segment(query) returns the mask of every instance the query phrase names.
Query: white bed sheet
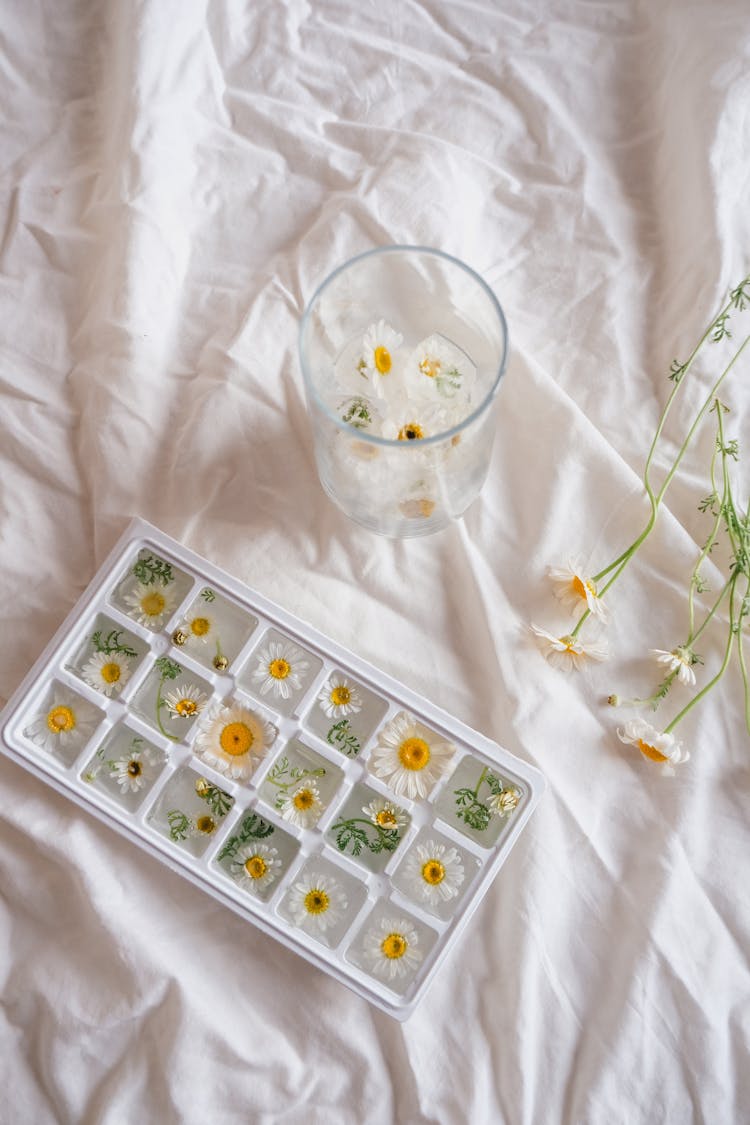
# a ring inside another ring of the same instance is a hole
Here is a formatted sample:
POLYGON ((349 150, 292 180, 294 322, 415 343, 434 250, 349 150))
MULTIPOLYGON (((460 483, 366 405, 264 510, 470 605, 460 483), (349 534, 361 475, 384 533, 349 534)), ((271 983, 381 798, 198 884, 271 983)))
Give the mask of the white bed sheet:
MULTIPOLYGON (((671 781, 618 743, 604 697, 624 682, 645 686, 640 657, 649 646, 670 647, 685 622, 682 586, 703 527, 690 499, 704 463, 697 456, 672 492, 652 541, 619 587, 609 639, 619 659, 578 680, 550 670, 525 636, 528 620, 556 623, 544 569, 574 551, 604 561, 629 539, 645 517, 638 473, 668 387, 665 376, 748 266, 750 19, 745 2, 437 2, 102 3, 6 3, 0 33, 1 191, 0 262, 0 544, 4 599, 0 697, 8 698, 133 514, 141 514, 280 603, 543 769, 551 789, 440 979, 411 1020, 401 1027, 225 910, 8 761, 0 759, 3 1119, 21 1122, 499 1123, 738 1122, 748 1115, 748 762, 738 677, 731 676, 684 730, 694 756, 671 781), (330 505, 317 485, 295 348, 303 303, 326 273, 353 253, 394 241, 433 245, 465 259, 492 283, 509 317, 513 353, 501 396, 496 454, 484 495, 462 524, 426 541, 388 542, 354 527, 330 505)), ((748 368, 727 393, 735 435, 748 437, 748 368)))

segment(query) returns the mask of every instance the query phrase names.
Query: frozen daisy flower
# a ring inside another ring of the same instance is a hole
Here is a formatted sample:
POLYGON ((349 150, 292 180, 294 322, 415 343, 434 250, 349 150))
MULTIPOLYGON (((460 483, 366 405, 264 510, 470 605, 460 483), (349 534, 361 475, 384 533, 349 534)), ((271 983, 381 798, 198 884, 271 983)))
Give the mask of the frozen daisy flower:
POLYGON ((304 874, 292 887, 287 898, 287 905, 296 925, 307 932, 322 933, 338 924, 344 915, 348 905, 347 897, 341 886, 335 878, 327 874, 312 871, 304 874))
POLYGON ((193 611, 187 618, 183 627, 188 639, 188 643, 199 644, 205 644, 216 641, 217 628, 215 616, 206 611, 205 606, 201 606, 193 611))
POLYGON ((424 844, 419 844, 412 850, 404 864, 404 874, 416 896, 434 906, 456 897, 465 878, 464 866, 457 848, 428 839, 424 844))
POLYGON ((191 718, 199 714, 204 708, 208 697, 200 688, 193 684, 183 683, 164 695, 164 702, 168 709, 171 716, 179 718, 191 718))
POLYGON ((390 801, 384 798, 376 798, 367 805, 362 807, 362 810, 371 821, 375 825, 386 830, 401 830, 406 826, 407 820, 405 811, 390 801))
POLYGON ((359 371, 367 377, 370 390, 376 397, 382 399, 392 392, 392 386, 395 376, 393 369, 394 353, 402 344, 403 337, 382 319, 368 327, 363 340, 361 358, 358 365, 359 371))
POLYGON ((134 750, 123 757, 114 761, 111 766, 114 777, 120 787, 122 795, 129 792, 138 792, 153 775, 157 760, 150 749, 134 750))
POLYGON ((660 731, 647 721, 641 718, 636 718, 625 723, 624 728, 617 728, 617 734, 621 742, 635 746, 646 758, 661 765, 663 774, 673 775, 675 766, 687 761, 690 755, 674 737, 671 733, 660 731))
POLYGON ((276 731, 273 725, 249 708, 238 704, 232 705, 216 704, 201 720, 194 744, 194 752, 207 763, 224 774, 235 779, 246 779, 251 775, 275 739, 276 731))
POLYGON ((63 750, 84 742, 91 736, 100 716, 94 708, 83 699, 59 685, 55 685, 50 707, 44 714, 37 716, 25 731, 26 735, 36 744, 50 751, 63 750))
POLYGON ((405 380, 409 388, 410 394, 428 398, 461 399, 465 408, 474 384, 476 368, 466 354, 440 334, 432 334, 417 345, 405 366, 405 380))
POLYGON ((569 635, 556 636, 532 623, 531 628, 535 635, 545 657, 549 663, 566 671, 581 668, 588 660, 599 661, 607 660, 608 652, 606 643, 586 644, 576 637, 569 635))
POLYGON ((96 652, 81 669, 81 676, 88 685, 108 696, 120 693, 131 676, 130 658, 117 653, 96 652))
POLYGON ((366 933, 363 943, 363 958, 368 968, 374 975, 387 980, 401 978, 416 970, 422 960, 422 953, 418 948, 418 934, 410 922, 402 918, 384 917, 366 933))
POLYGON ((440 434, 451 427, 459 419, 448 411, 447 407, 434 403, 407 399, 401 395, 396 395, 389 404, 380 427, 381 436, 390 440, 408 442, 414 442, 440 434))
POLYGON ((515 787, 511 786, 506 786, 496 793, 494 793, 487 799, 487 804, 493 814, 497 815, 501 819, 511 814, 517 807, 519 803, 521 795, 515 787))
POLYGON ((214 817, 207 813, 197 816, 191 825, 190 831, 190 835, 196 838, 204 838, 212 835, 217 831, 218 823, 214 817))
POLYGON ((282 865, 276 848, 258 843, 251 843, 238 850, 230 866, 230 872, 234 880, 245 889, 255 893, 264 889, 275 881, 282 865))
POLYGON ((302 650, 290 642, 279 642, 273 641, 257 653, 257 665, 252 675, 253 682, 259 689, 260 695, 264 696, 270 692, 274 698, 289 699, 294 691, 299 691, 302 687, 302 676, 309 670, 309 662, 305 660, 302 650))
POLYGON ((325 714, 329 718, 339 718, 359 712, 362 708, 362 700, 357 688, 347 677, 340 673, 334 673, 318 694, 317 700, 325 714))
POLYGON ((581 602, 585 603, 586 608, 603 623, 607 622, 609 616, 608 611, 597 592, 596 586, 592 578, 585 573, 579 559, 569 558, 566 566, 558 568, 548 567, 548 574, 553 584, 553 593, 562 604, 576 612, 583 608, 581 602))
POLYGON ((160 627, 164 619, 170 615, 175 603, 174 591, 167 586, 157 587, 139 582, 124 598, 125 604, 129 607, 128 613, 140 624, 154 630, 160 627))
POLYGON ((324 810, 324 806, 320 798, 319 790, 314 782, 303 781, 291 791, 287 790, 279 795, 277 806, 283 819, 302 828, 310 828, 316 824, 324 810))
POLYGON ((378 741, 372 753, 369 765, 370 771, 389 786, 395 793, 413 799, 427 796, 444 772, 455 751, 455 747, 431 731, 407 712, 401 711, 378 733, 378 741))
POLYGON ((696 677, 693 669, 694 655, 689 647, 680 646, 670 651, 651 649, 650 654, 654 656, 657 662, 667 665, 670 673, 677 672, 677 677, 682 684, 692 686, 696 684, 696 677))

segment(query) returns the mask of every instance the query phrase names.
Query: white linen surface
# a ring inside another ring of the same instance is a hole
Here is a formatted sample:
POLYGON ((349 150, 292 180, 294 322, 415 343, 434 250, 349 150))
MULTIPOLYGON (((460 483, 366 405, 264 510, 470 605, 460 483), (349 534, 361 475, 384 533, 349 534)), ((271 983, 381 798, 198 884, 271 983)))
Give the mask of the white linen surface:
MULTIPOLYGON (((563 627, 544 569, 578 552, 600 567, 628 542, 646 518, 639 473, 665 396, 670 360, 686 355, 728 289, 749 271, 748 133, 750 21, 746 2, 441 2, 434 0, 116 3, 12 1, 4 6, 0 60, 3 219, 0 245, 1 515, 4 642, 0 696, 9 697, 134 513, 140 514, 546 772, 551 788, 433 989, 408 1024, 398 1024, 248 925, 12 763, 2 759, 2 1120, 21 1122, 505 1123, 736 1122, 748 1116, 748 748, 735 673, 681 729, 693 757, 670 781, 614 737, 619 715, 602 703, 609 691, 647 688, 646 649, 677 644, 685 628, 685 583, 706 525, 695 509, 711 437, 689 459, 643 555, 613 592, 612 662, 576 679, 550 669, 526 635, 527 621, 563 627), (463 523, 427 540, 383 541, 349 523, 324 497, 317 482, 295 345, 300 315, 317 282, 351 254, 398 241, 436 246, 465 259, 493 285, 508 315, 512 341, 490 481, 463 523)), ((748 365, 726 387, 733 436, 748 437, 748 365)), ((668 453, 688 413, 679 409, 664 441, 668 453)), ((702 653, 715 668, 721 629, 702 653)))

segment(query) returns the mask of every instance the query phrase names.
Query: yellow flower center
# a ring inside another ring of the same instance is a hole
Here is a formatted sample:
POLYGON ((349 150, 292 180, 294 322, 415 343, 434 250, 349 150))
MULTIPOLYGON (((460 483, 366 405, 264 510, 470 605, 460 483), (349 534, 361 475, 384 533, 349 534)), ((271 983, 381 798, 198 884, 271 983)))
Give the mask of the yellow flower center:
POLYGON ((121 667, 115 662, 110 662, 103 665, 100 673, 103 680, 109 684, 115 683, 121 678, 121 667))
POLYGON ((247 724, 239 720, 228 724, 222 729, 219 740, 223 751, 230 756, 241 756, 249 752, 255 742, 255 735, 247 724))
POLYGON ((425 357, 419 364, 419 368, 422 374, 431 378, 435 378, 438 374, 441 368, 440 360, 430 359, 429 357, 425 357))
POLYGON ((351 692, 349 688, 345 686, 335 686, 330 693, 330 699, 334 706, 343 706, 349 703, 351 698, 351 692))
POLYGON ((285 679, 289 674, 291 670, 290 664, 282 658, 271 661, 268 667, 270 675, 274 678, 280 680, 285 679))
POLYGON ((203 637, 209 633, 211 626, 209 619, 204 617, 195 617, 190 624, 191 631, 196 636, 203 637))
POLYGON ((175 712, 180 716, 185 717, 193 715, 197 712, 197 704, 193 699, 187 698, 183 698, 176 703, 174 707, 175 712))
POLYGON ((311 889, 304 898, 304 906, 308 913, 315 915, 324 913, 329 907, 330 903, 330 899, 327 893, 319 889, 311 889))
POLYGON ((420 425, 414 421, 403 426, 399 431, 398 436, 398 440, 418 440, 424 438, 424 431, 420 425))
POLYGON ((150 617, 157 616, 163 612, 166 604, 166 600, 164 596, 157 591, 152 591, 145 595, 140 602, 141 610, 145 615, 150 617))
POLYGON ((263 857, 259 855, 254 855, 245 860, 244 867, 249 877, 255 880, 262 878, 265 874, 267 870, 267 864, 263 857))
POLYGON ((389 959, 399 959, 406 953, 408 946, 406 939, 401 935, 397 933, 391 933, 385 937, 381 944, 381 949, 385 957, 389 959))
POLYGON ((397 827, 398 824, 397 819, 393 811, 389 808, 385 808, 376 813, 375 821, 380 827, 389 828, 397 827))
POLYGON ((196 827, 200 833, 208 835, 212 834, 216 828, 216 823, 212 817, 207 815, 203 815, 196 820, 196 827))
POLYGON ((392 364, 391 355, 387 348, 380 346, 374 350, 374 360, 376 368, 382 376, 390 372, 392 364))
POLYGON ((572 581, 572 587, 574 591, 581 599, 586 600, 587 596, 587 592, 596 597, 596 589, 592 581, 583 582, 576 574, 572 581))
POLYGON ((662 753, 650 744, 639 738, 637 745, 642 754, 649 759, 656 762, 663 762, 668 761, 667 756, 662 753))
POLYGON ((422 769, 429 763, 431 755, 428 743, 424 739, 417 737, 410 737, 400 744, 398 753, 400 762, 405 769, 412 771, 417 771, 422 769))
POLYGON ((564 651, 576 655, 578 654, 575 638, 570 635, 566 635, 559 638, 559 640, 565 647, 564 651))
POLYGON ((47 717, 47 723, 48 727, 53 733, 57 734, 70 731, 75 727, 76 723, 74 714, 71 708, 67 706, 61 705, 50 710, 47 717))
POLYGON ((301 811, 309 810, 315 804, 315 793, 310 788, 304 788, 299 790, 293 795, 292 802, 295 808, 301 811))
POLYGON ((422 867, 422 877, 425 882, 433 886, 441 883, 445 876, 445 870, 444 865, 437 860, 433 859, 427 861, 422 867))
POLYGON ((141 775, 142 771, 142 764, 137 760, 130 760, 127 765, 126 771, 128 775, 135 778, 141 775))

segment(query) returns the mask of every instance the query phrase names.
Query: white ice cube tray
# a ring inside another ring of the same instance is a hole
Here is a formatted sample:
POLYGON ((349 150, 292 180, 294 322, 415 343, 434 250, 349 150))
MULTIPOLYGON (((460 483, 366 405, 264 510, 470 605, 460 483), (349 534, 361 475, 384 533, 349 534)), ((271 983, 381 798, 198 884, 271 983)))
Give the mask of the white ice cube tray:
POLYGON ((503 863, 546 786, 542 774, 143 521, 135 519, 0 716, 0 729, 7 754, 254 924, 396 1018, 406 1019, 446 963, 446 957, 503 863), (454 749, 446 770, 425 798, 412 800, 395 792, 370 770, 380 731, 405 711, 430 731, 428 742, 447 742, 454 749), (195 739, 211 708, 223 703, 245 707, 269 725, 274 742, 248 780, 234 779, 198 756, 195 739), (253 676, 269 643, 287 640, 303 651, 306 667, 297 689, 285 700, 253 676), (137 655, 127 657, 129 679, 106 692, 89 685, 82 673, 98 649, 114 643, 137 655), (323 932, 307 932, 316 920, 305 912, 303 929, 289 903, 321 883, 324 874, 336 923, 323 932), (330 697, 330 678, 343 675, 362 701, 359 712, 327 716, 318 696, 330 697), (289 821, 289 796, 307 781, 317 788, 320 818, 308 828, 289 821), (170 690, 197 687, 209 699, 200 715, 181 718, 159 703, 170 690), (134 567, 167 602, 152 630, 135 604, 138 580, 134 567), (366 811, 374 802, 394 805, 405 824, 378 849, 382 834, 366 811), (445 886, 458 892, 446 899, 418 874, 432 856, 442 857, 445 886), (249 877, 243 858, 257 853, 271 861, 272 881, 249 877), (198 616, 208 619, 214 635, 201 638, 190 625, 198 616), (141 762, 140 779, 120 779, 126 764, 141 762), (390 954, 402 952, 398 937, 408 941, 408 955, 385 957, 384 941, 390 954), (181 673, 171 680, 161 675, 177 663, 181 673), (65 731, 68 704, 77 726, 65 731), (355 831, 335 827, 353 819, 355 831))

